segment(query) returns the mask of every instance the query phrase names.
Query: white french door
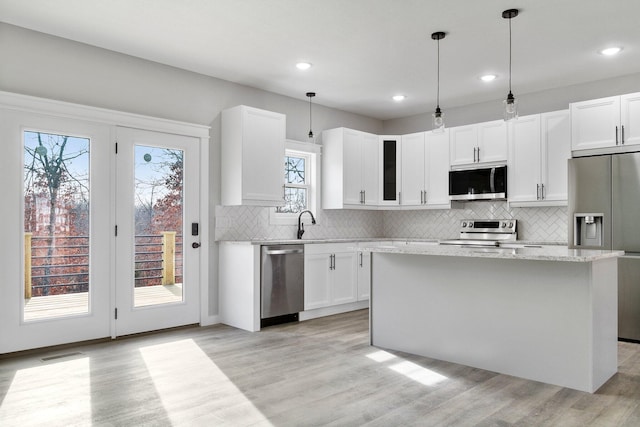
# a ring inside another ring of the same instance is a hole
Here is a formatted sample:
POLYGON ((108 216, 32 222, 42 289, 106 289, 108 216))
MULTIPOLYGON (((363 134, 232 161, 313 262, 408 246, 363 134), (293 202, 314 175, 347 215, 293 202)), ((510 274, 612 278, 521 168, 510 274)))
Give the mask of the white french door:
POLYGON ((116 182, 116 267, 114 321, 114 336, 123 335, 196 323, 200 321, 199 256, 200 233, 199 226, 199 138, 117 127, 116 182))
POLYGON ((2 184, 0 188, 0 278, 0 354, 87 340, 110 337, 200 322, 200 256, 199 252, 200 138, 144 131, 76 119, 0 107, 0 131, 2 184), (118 154, 113 150, 117 136, 118 154))
POLYGON ((0 126, 3 154, 0 158, 0 168, 3 176, 0 209, 2 280, 0 284, 0 353, 4 353, 110 336, 110 284, 113 268, 110 255, 112 211, 110 204, 112 175, 110 126, 11 110, 1 110, 0 126))

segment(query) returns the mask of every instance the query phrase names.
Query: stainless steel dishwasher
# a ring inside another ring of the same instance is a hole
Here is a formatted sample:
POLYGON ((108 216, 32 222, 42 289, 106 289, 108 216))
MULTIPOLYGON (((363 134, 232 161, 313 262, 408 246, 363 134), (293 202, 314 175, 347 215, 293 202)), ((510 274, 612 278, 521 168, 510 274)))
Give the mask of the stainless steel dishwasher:
POLYGON ((290 244, 276 245, 262 246, 261 251, 261 327, 287 322, 298 321, 299 312, 304 310, 304 245, 290 244))

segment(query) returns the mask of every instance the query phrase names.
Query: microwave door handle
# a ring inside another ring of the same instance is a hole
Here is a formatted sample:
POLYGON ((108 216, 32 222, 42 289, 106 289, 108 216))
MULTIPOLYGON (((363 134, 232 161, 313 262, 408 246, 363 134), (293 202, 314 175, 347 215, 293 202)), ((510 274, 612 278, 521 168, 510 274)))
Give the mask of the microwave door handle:
POLYGON ((495 168, 491 168, 490 177, 490 188, 492 193, 495 193, 495 168))

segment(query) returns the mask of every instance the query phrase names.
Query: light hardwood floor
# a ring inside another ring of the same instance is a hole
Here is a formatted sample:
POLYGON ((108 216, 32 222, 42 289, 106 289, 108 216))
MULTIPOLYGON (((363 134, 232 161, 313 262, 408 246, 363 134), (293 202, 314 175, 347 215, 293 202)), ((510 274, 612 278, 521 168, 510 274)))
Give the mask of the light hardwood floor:
POLYGON ((250 333, 222 325, 186 328, 104 342, 55 349, 45 352, 0 359, 0 426, 69 426, 73 425, 128 426, 361 426, 532 426, 640 426, 640 344, 619 343, 619 372, 594 395, 426 358, 382 350, 368 345, 368 311, 364 310, 335 316, 267 328, 260 332, 250 333))

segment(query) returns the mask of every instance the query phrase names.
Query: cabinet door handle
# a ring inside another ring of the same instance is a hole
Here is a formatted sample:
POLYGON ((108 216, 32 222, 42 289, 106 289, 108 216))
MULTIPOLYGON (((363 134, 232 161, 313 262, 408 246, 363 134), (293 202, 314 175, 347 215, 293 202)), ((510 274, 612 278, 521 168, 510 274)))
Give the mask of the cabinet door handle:
POLYGON ((625 141, 624 125, 622 125, 621 128, 621 144, 624 145, 625 141))
POLYGON ((540 184, 537 184, 536 197, 537 200, 540 200, 540 184))
POLYGON ((618 132, 618 126, 616 126, 615 129, 615 141, 616 145, 619 145, 618 132))
POLYGON ((480 162, 480 147, 477 147, 477 162, 480 162))
POLYGON ((425 191, 421 190, 421 204, 424 204, 424 192, 425 191))
POLYGON ((399 192, 398 195, 398 202, 400 206, 401 203, 401 192, 399 192))
POLYGON ((424 190, 424 204, 427 204, 428 199, 427 196, 427 190, 424 190))
POLYGON ((287 201, 286 200, 286 186, 284 183, 282 187, 283 189, 283 200, 287 201))
POLYGON ((545 198, 544 184, 541 184, 541 200, 544 200, 545 198))
POLYGON ((363 254, 361 251, 359 254, 360 259, 359 264, 362 269, 363 266, 363 254))
POLYGON ((366 190, 363 190, 363 199, 362 203, 365 204, 366 204, 366 190))

